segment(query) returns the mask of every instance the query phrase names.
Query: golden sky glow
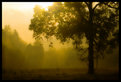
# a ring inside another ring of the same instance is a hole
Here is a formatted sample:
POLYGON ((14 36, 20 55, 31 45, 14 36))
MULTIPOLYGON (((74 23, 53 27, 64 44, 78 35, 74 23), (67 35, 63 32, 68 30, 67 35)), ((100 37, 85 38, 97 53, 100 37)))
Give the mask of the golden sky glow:
POLYGON ((24 40, 29 43, 32 43, 34 40, 32 37, 33 32, 29 30, 28 31, 28 27, 30 23, 31 18, 32 18, 34 13, 33 8, 36 6, 34 5, 39 5, 47 10, 47 7, 52 5, 54 3, 52 2, 2 2, 2 27, 3 29, 5 25, 10 25, 12 29, 16 29, 18 32, 20 37, 24 40))
MULTIPOLYGON (((53 5, 53 2, 2 2, 2 27, 3 29, 5 25, 10 25, 11 29, 13 29, 17 30, 18 33, 21 39, 28 43, 33 43, 35 41, 33 37, 32 38, 33 34, 33 31, 31 31, 27 28, 29 28, 30 21, 32 18, 34 13, 34 9, 32 9, 36 6, 34 5, 39 5, 46 10, 47 10, 47 7, 53 5)), ((70 43, 63 45, 53 37, 53 41, 51 38, 51 40, 55 43, 53 44, 55 48, 59 49, 61 48, 72 47, 72 44, 70 43)), ((46 47, 47 50, 48 48, 49 42, 44 40, 43 44, 45 44, 42 46, 46 47)))
MULTIPOLYGON (((32 19, 34 12, 33 7, 34 9, 35 5, 39 5, 44 8, 45 8, 46 11, 47 7, 52 5, 54 3, 52 2, 18 2, 20 3, 16 2, 2 2, 2 27, 3 29, 5 25, 10 25, 11 29, 16 29, 21 39, 22 39, 26 42, 29 43, 33 43, 35 41, 33 37, 31 36, 33 36, 33 32, 28 29, 29 28, 30 20, 32 19)), ((70 43, 65 45, 60 44, 59 40, 58 42, 53 36, 53 40, 51 37, 51 41, 53 41, 54 42, 53 47, 57 49, 59 49, 63 47, 63 48, 73 46, 70 43)), ((43 41, 43 45, 48 51, 49 46, 48 48, 49 42, 46 40, 43 41)))
POLYGON ((3 2, 1 3, 5 6, 9 6, 8 5, 12 7, 17 6, 18 8, 19 6, 21 10, 22 9, 25 8, 23 9, 30 8, 34 8, 35 5, 39 5, 44 8, 48 8, 46 7, 54 5, 53 4, 53 2, 3 2))

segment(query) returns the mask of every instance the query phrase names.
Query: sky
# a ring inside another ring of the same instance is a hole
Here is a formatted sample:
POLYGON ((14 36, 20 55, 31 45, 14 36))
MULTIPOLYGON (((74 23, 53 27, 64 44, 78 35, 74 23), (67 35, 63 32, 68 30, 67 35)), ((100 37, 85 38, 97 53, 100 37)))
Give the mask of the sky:
MULTIPOLYGON (((36 40, 33 37, 33 31, 31 31, 29 30, 29 26, 31 22, 30 22, 33 17, 34 11, 34 9, 32 9, 36 6, 34 5, 39 5, 45 9, 46 11, 47 9, 47 7, 53 5, 53 2, 2 2, 2 27, 3 29, 5 25, 10 25, 11 29, 13 30, 13 29, 17 30, 18 34, 19 34, 20 38, 29 44, 30 43, 32 43, 36 40)), ((59 49, 59 48, 72 47, 72 45, 73 44, 69 43, 65 45, 60 44, 59 40, 58 42, 55 38, 50 40, 54 42, 53 46, 59 49)), ((44 46, 44 48, 45 46, 47 50, 48 48, 49 42, 44 40, 43 42, 44 46)))
POLYGON ((33 42, 35 40, 32 38, 32 34, 33 32, 28 30, 30 22, 30 21, 32 17, 34 12, 33 13, 33 8, 28 4, 27 6, 27 3, 19 3, 7 2, 3 2, 2 5, 2 27, 3 29, 5 25, 10 25, 11 29, 16 29, 19 34, 20 37, 25 41, 29 43, 33 42))
POLYGON ((20 37, 25 41, 29 43, 35 42, 34 41, 34 39, 32 37, 33 32, 29 30, 28 30, 30 22, 30 21, 32 18, 34 13, 33 9, 36 4, 39 5, 40 5, 44 8, 46 8, 48 6, 52 5, 52 2, 48 3, 49 2, 43 3, 45 2, 18 2, 20 3, 16 2, 2 2, 2 27, 3 29, 5 25, 10 25, 12 29, 16 29, 18 32, 20 37))
MULTIPOLYGON (((33 31, 30 31, 29 28, 29 24, 32 22, 30 22, 33 16, 34 12, 33 7, 34 9, 35 5, 39 5, 47 10, 47 7, 52 5, 54 3, 52 2, 18 2, 20 3, 16 2, 2 2, 2 27, 3 29, 5 25, 10 25, 11 29, 14 30, 14 29, 17 30, 18 33, 21 39, 29 44, 30 43, 32 43, 36 40, 32 37, 33 35, 33 31)), ((70 44, 67 46, 68 45, 63 45, 59 43, 61 42, 57 41, 55 38, 50 40, 54 42, 53 46, 57 47, 55 48, 67 47, 72 46, 70 44)), ((48 48, 49 42, 44 40, 43 43, 44 45, 42 46, 46 47, 47 50, 48 48)))

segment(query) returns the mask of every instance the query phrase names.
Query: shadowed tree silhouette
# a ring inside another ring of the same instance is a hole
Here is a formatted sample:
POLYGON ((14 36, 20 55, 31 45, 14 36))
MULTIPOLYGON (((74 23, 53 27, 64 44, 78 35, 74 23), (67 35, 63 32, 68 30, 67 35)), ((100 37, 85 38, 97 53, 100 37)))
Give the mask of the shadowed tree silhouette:
POLYGON ((26 44, 19 36, 17 31, 15 29, 14 31, 9 27, 11 26, 7 25, 3 28, 5 29, 2 29, 2 69, 5 70, 9 70, 7 69, 12 70, 16 70, 17 68, 17 70, 25 68, 26 62, 25 62, 26 60, 23 54, 23 52, 25 48, 26 44))
POLYGON ((34 10, 34 14, 32 20, 31 18, 31 23, 29 27, 30 30, 33 30, 34 34, 33 33, 33 37, 38 38, 42 36, 44 36, 47 38, 54 35, 57 39, 61 40, 62 43, 71 39, 73 40, 73 45, 77 45, 76 46, 75 48, 80 51, 81 50, 83 50, 83 47, 81 46, 83 37, 86 37, 86 43, 90 46, 86 49, 88 49, 88 72, 90 74, 94 74, 94 58, 99 57, 99 55, 103 55, 103 51, 108 47, 108 45, 113 44, 113 46, 109 46, 113 48, 113 47, 117 42, 118 44, 118 34, 119 32, 117 28, 118 28, 119 20, 119 3, 117 2, 63 2, 65 3, 59 2, 55 2, 53 5, 48 8, 48 11, 46 11, 42 8, 38 6, 35 6, 34 10), (101 54, 96 54, 99 53, 101 54))

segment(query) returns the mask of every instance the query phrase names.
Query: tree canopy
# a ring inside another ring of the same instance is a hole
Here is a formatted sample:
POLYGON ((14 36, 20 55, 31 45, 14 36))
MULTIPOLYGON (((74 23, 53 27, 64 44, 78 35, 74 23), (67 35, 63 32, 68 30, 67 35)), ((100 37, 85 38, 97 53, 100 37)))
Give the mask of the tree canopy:
MULTIPOLYGON (((91 29, 89 25, 89 11, 87 7, 86 3, 88 4, 89 2, 64 2, 64 4, 61 2, 55 2, 54 5, 49 7, 47 11, 43 9, 39 6, 38 5, 34 8, 34 12, 33 19, 31 19, 31 23, 29 29, 34 31, 34 32, 33 36, 36 38, 41 37, 39 36, 43 35, 47 37, 55 35, 57 39, 59 39, 63 42, 64 42, 69 39, 73 39, 75 44, 81 44, 80 39, 82 39, 91 29)), ((109 3, 105 2, 92 2, 96 5, 93 8, 94 13, 93 15, 93 19, 94 35, 95 39, 94 41, 100 51, 100 45, 105 45, 106 42, 107 44, 107 40, 114 32, 116 27, 118 27, 118 12, 117 8, 118 8, 116 4, 119 4, 116 2, 112 3, 114 2, 109 3), (109 4, 112 6, 114 7, 110 7, 109 4), (116 9, 115 7, 116 5, 116 9), (103 43, 102 41, 103 39, 103 43)))
MULTIPOLYGON (((79 50, 83 49, 82 48, 80 45, 82 44, 82 40, 85 36, 86 38, 86 43, 89 44, 89 61, 92 61, 93 63, 93 52, 103 52, 108 46, 113 44, 113 47, 117 42, 118 44, 119 22, 119 3, 117 2, 63 2, 65 3, 59 2, 55 2, 53 5, 53 6, 48 7, 48 12, 37 5, 34 9, 34 14, 32 20, 31 18, 31 23, 29 27, 30 30, 33 30, 34 34, 32 35, 36 38, 41 38, 39 37, 44 36, 47 38, 51 36, 56 36, 57 39, 61 40, 61 42, 64 42, 68 40, 72 39, 76 49, 79 50)), ((114 48, 111 46, 110 46, 110 47, 114 48)), ((96 53, 95 55, 97 55, 96 53)), ((104 54, 100 54, 102 55, 104 54)))

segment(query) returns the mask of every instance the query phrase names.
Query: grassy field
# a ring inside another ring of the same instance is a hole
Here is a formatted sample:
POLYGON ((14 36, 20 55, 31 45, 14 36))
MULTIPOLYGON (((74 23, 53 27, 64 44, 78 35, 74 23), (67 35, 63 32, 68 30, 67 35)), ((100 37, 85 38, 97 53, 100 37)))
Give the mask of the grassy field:
POLYGON ((27 70, 21 71, 23 70, 19 71, 11 71, 13 70, 9 71, 11 70, 7 71, 3 71, 2 75, 2 79, 5 80, 116 80, 120 79, 118 77, 118 70, 104 69, 96 70, 94 75, 91 75, 87 74, 87 70, 85 69, 41 69, 39 70, 29 70, 25 71, 27 70))

